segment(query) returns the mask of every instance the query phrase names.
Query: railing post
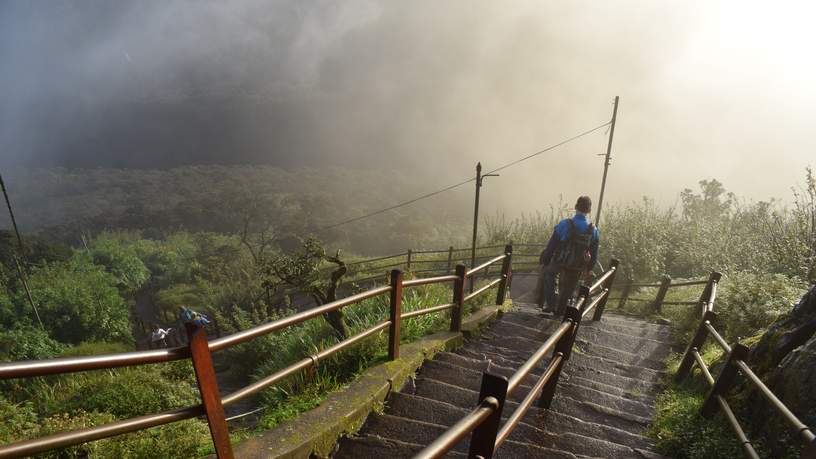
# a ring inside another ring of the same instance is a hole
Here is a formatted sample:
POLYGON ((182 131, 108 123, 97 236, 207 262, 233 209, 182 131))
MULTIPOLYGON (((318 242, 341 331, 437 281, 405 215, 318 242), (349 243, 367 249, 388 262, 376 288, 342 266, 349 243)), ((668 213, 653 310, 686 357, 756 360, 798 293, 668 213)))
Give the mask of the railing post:
POLYGON ((611 293, 611 288, 615 280, 618 269, 619 264, 619 260, 613 258, 610 263, 609 269, 615 269, 602 287, 608 290, 608 291, 596 307, 595 311, 594 311, 592 320, 597 321, 601 320, 606 304, 611 293))
POLYGON ((510 282, 510 278, 512 274, 512 244, 505 245, 505 252, 506 257, 503 261, 501 273, 502 279, 499 284, 496 301, 496 305, 502 305, 505 301, 507 289, 510 282))
POLYGON ((706 312, 701 321, 693 338, 687 347, 680 365, 675 376, 675 381, 680 382, 687 376, 695 361, 692 351, 696 349, 700 350, 708 335, 708 329, 706 325, 707 322, 713 324, 716 318, 716 314, 712 311, 706 312))
POLYGON ((701 415, 707 418, 712 416, 716 411, 718 406, 717 395, 724 395, 730 388, 733 385, 738 369, 734 361, 741 360, 746 360, 750 349, 745 344, 737 343, 732 348, 731 354, 729 352, 728 358, 714 384, 709 391, 703 404, 701 411, 701 415))
POLYGON ((719 282, 721 278, 722 274, 718 272, 711 272, 707 283, 702 293, 701 294, 699 302, 702 309, 702 314, 705 314, 708 301, 713 289, 713 285, 719 282))
POLYGON ((451 310, 451 322, 450 331, 457 332, 461 331, 462 316, 463 312, 465 283, 467 274, 467 267, 463 264, 457 264, 455 274, 458 278, 454 281, 453 294, 453 307, 451 310))
POLYGON ((406 271, 409 272, 411 271, 412 254, 412 250, 410 249, 408 249, 406 255, 407 256, 406 263, 406 271))
POLYGON ((619 309, 623 310, 631 290, 633 282, 633 279, 629 278, 626 279, 618 306, 618 310, 619 309))
POLYGON ((486 397, 494 397, 498 402, 498 408, 483 422, 473 431, 470 443, 468 457, 472 459, 479 458, 488 459, 492 458, 502 413, 506 397, 508 385, 508 381, 506 377, 483 372, 479 397, 479 403, 483 402, 486 397))
POLYGON ((391 270, 390 287, 391 285, 390 297, 390 319, 388 356, 389 362, 399 358, 400 335, 401 327, 401 309, 403 286, 403 272, 397 269, 391 270))
POLYGON ((667 275, 664 275, 657 293, 653 306, 654 312, 658 314, 662 312, 662 305, 671 283, 671 277, 667 275))
POLYGON ((454 249, 453 245, 449 247, 448 255, 446 273, 448 274, 451 272, 453 256, 454 249))
POLYGON ((574 342, 577 335, 578 326, 581 320, 581 313, 574 305, 566 308, 562 322, 572 322, 572 328, 560 338, 555 347, 553 356, 561 355, 563 357, 549 381, 547 382, 542 390, 541 398, 539 400, 539 407, 546 409, 550 408, 564 362, 569 359, 574 342))
POLYGON ((204 406, 211 435, 216 454, 219 459, 230 459, 234 458, 224 411, 221 401, 220 394, 204 325, 195 323, 185 322, 185 326, 189 342, 190 353, 202 401, 204 406))

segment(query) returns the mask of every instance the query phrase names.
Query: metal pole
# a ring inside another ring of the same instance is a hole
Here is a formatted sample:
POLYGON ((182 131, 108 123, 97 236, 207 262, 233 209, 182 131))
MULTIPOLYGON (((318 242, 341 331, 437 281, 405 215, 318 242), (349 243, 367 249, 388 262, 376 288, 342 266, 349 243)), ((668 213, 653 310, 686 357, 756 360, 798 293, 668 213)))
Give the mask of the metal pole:
POLYGON ((19 255, 24 256, 24 246, 23 241, 20 234, 12 208, 8 194, 1 174, 0 175, 0 187, 2 190, 9 212, 10 217, 18 242, 21 254, 19 255))
POLYGON ((607 151, 605 157, 605 163, 600 194, 598 202, 597 211, 595 218, 595 222, 596 226, 600 224, 603 201, 606 183, 607 179, 608 169, 611 163, 611 151, 614 133, 615 131, 616 118, 619 100, 619 96, 615 97, 613 112, 610 129, 607 151))
MULTIPOLYGON (((471 269, 475 267, 476 250, 478 215, 479 208, 480 190, 482 183, 481 173, 482 167, 480 161, 476 167, 476 183, 475 196, 474 215, 472 239, 471 262, 470 267, 471 269)), ((469 290, 472 294, 474 290, 474 278, 472 275, 469 280, 469 290)))

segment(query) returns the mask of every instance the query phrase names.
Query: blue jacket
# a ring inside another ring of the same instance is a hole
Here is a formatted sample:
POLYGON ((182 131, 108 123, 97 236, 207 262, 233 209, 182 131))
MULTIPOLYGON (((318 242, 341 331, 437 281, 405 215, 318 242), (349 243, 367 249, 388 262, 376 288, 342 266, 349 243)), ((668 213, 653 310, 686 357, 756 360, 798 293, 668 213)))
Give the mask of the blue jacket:
MULTIPOLYGON (((541 264, 545 265, 549 265, 559 241, 567 241, 569 234, 569 224, 568 219, 563 219, 555 226, 554 231, 545 249, 541 255, 540 260, 541 264)), ((591 260, 590 268, 594 266, 597 260, 600 236, 599 238, 599 229, 595 226, 590 247, 591 260)), ((585 214, 581 213, 577 213, 572 218, 575 228, 579 231, 586 231, 588 227, 589 223, 585 214)))

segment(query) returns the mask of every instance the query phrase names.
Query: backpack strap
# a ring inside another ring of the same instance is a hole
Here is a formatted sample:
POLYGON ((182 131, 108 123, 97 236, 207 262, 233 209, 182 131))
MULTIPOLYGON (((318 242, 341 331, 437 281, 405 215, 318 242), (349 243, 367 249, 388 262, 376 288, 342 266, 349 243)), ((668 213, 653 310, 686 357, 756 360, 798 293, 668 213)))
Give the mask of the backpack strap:
POLYGON ((590 234, 594 235, 594 224, 590 223, 587 228, 587 233, 590 234))
POLYGON ((570 218, 567 219, 568 225, 568 231, 567 240, 571 239, 573 234, 575 230, 575 226, 574 221, 570 218))

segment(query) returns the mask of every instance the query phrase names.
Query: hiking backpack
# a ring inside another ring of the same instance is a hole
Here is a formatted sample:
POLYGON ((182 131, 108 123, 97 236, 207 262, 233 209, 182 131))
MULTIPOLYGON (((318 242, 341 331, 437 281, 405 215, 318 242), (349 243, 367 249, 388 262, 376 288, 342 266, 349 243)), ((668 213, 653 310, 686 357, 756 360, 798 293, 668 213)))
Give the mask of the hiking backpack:
POLYGON ((586 231, 582 232, 577 229, 572 219, 568 219, 569 228, 567 240, 560 241, 553 256, 553 263, 560 268, 577 271, 583 271, 590 268, 591 253, 590 248, 594 234, 594 224, 589 224, 586 231))

